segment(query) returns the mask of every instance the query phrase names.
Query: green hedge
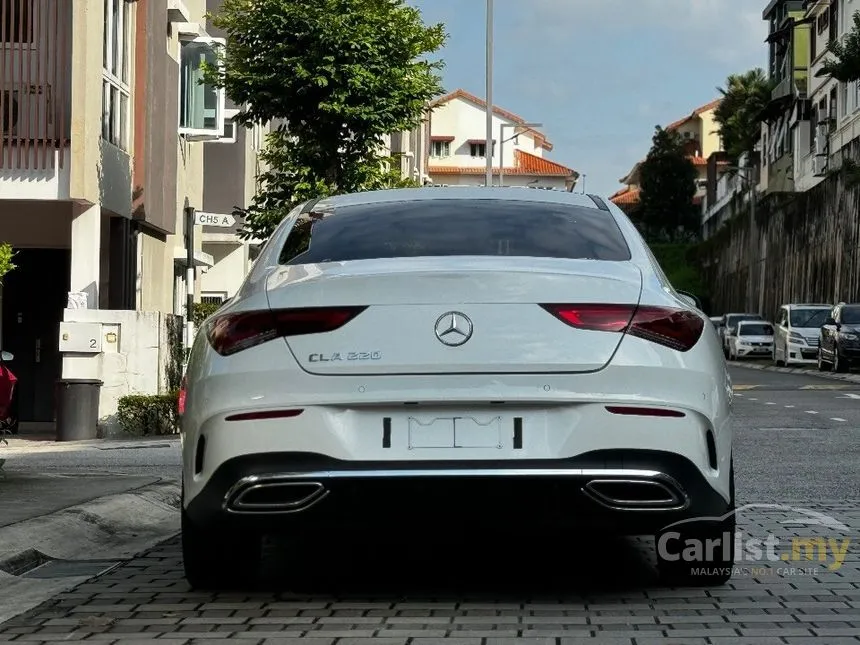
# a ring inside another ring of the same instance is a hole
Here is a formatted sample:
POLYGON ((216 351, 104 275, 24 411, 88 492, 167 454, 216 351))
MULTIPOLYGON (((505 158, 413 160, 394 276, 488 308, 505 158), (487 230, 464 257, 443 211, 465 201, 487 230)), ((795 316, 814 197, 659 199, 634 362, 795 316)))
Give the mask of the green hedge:
POLYGON ((705 282, 698 255, 698 244, 681 244, 659 243, 649 245, 664 272, 675 289, 690 292, 702 299, 707 299, 710 294, 705 282))
POLYGON ((128 395, 120 398, 118 402, 117 421, 121 429, 126 433, 141 436, 174 434, 179 431, 178 402, 178 390, 167 394, 151 395, 128 395))
POLYGON ((194 303, 192 313, 192 321, 198 329, 204 321, 222 306, 220 303, 207 303, 197 302, 199 303, 194 303))

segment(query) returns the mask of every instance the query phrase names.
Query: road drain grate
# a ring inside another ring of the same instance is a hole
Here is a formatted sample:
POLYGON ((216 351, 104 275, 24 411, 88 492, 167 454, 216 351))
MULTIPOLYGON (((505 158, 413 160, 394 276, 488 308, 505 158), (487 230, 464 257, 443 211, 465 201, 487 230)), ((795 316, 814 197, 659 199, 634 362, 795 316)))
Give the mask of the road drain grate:
POLYGON ((52 560, 50 558, 37 550, 29 549, 16 555, 0 561, 0 571, 15 576, 20 576, 52 560))
POLYGON ((21 576, 25 578, 50 579, 78 577, 94 577, 106 572, 121 563, 117 561, 88 560, 51 560, 31 569, 21 576))

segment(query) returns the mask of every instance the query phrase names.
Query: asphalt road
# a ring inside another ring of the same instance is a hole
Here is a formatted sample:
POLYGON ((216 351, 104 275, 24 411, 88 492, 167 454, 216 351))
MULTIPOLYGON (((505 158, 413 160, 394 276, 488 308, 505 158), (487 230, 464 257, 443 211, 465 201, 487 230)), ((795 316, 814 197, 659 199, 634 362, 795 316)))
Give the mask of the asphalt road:
POLYGON ((735 452, 738 496, 751 501, 803 501, 860 499, 860 384, 825 379, 812 373, 808 375, 779 373, 732 366, 730 370, 735 394, 735 452))
MULTIPOLYGON (((731 366, 735 392, 737 489, 740 505, 766 502, 792 507, 748 511, 738 518, 743 535, 778 537, 782 546, 792 539, 822 536, 826 540, 849 540, 844 562, 799 558, 784 550, 777 564, 740 558, 734 578, 725 587, 670 590, 656 581, 652 540, 593 540, 587 535, 532 535, 525 538, 502 535, 463 535, 452 525, 446 537, 401 534, 395 523, 377 537, 332 536, 323 543, 298 546, 274 542, 256 588, 220 593, 191 592, 183 579, 178 539, 174 539, 27 614, 0 625, 0 642, 80 641, 180 644, 222 642, 340 645, 573 645, 586 642, 625 645, 860 644, 860 385, 824 379, 812 374, 782 374, 731 366)), ((137 473, 159 452, 142 451, 122 465, 110 464, 137 473)), ((516 517, 511 526, 528 527, 528 518, 516 517)), ((98 458, 93 454, 79 457, 85 464, 98 458)))

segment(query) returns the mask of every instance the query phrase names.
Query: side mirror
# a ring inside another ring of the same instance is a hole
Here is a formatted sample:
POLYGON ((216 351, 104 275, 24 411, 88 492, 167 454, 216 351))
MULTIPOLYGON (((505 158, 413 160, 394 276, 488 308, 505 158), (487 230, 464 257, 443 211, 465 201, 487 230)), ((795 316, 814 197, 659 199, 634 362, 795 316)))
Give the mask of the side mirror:
POLYGON ((699 310, 703 309, 702 308, 702 304, 700 300, 694 295, 688 292, 675 290, 681 298, 691 306, 699 310))
POLYGON ((14 360, 14 355, 11 353, 6 351, 2 351, 1 353, 0 351, 0 361, 5 362, 11 361, 14 360))

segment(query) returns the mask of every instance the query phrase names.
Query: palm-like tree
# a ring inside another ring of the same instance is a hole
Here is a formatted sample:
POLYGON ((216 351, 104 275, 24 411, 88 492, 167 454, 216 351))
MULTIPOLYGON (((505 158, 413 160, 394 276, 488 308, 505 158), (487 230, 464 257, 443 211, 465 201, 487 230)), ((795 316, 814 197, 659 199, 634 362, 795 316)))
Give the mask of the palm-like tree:
POLYGON ((713 114, 723 143, 724 150, 732 161, 736 162, 743 153, 752 154, 760 139, 761 129, 761 113, 769 102, 773 85, 762 68, 755 68, 744 73, 730 75, 726 80, 725 89, 717 88, 724 98, 713 114))

